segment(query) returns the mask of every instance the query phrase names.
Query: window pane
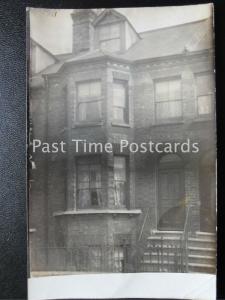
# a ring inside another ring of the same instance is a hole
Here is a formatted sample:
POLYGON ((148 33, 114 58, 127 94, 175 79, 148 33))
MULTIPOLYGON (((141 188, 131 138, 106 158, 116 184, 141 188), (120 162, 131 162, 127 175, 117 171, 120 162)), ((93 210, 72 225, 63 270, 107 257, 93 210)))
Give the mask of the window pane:
POLYGON ((82 182, 89 182, 89 170, 88 166, 84 166, 80 165, 82 166, 78 166, 78 174, 79 174, 78 178, 79 180, 77 181, 82 182))
POLYGON ((115 247, 114 250, 114 271, 117 272, 123 272, 124 270, 123 271, 124 257, 124 249, 121 247, 115 247))
POLYGON ((100 47, 102 50, 111 51, 120 51, 120 38, 115 38, 117 39, 108 40, 100 42, 100 47))
POLYGON ((99 165, 91 165, 90 168, 90 186, 93 188, 100 188, 101 186, 101 169, 99 165))
POLYGON ((125 157, 121 157, 117 156, 119 157, 114 157, 114 179, 117 180, 126 181, 126 161, 125 157))
POLYGON ((91 82, 83 83, 79 83, 78 86, 78 96, 79 100, 81 100, 85 98, 92 97, 97 97, 101 95, 101 82, 99 81, 89 81, 91 82))
POLYGON ((78 189, 89 189, 89 182, 88 181, 86 182, 78 182, 78 189))
POLYGON ((103 26, 99 27, 99 39, 100 41, 113 39, 114 38, 118 38, 120 35, 120 25, 118 24, 110 24, 112 25, 103 26))
POLYGON ((118 24, 114 24, 110 25, 110 36, 107 38, 116 38, 120 36, 120 25, 118 24))
POLYGON ((90 102, 86 103, 87 110, 86 113, 86 120, 91 121, 97 121, 101 119, 101 101, 97 101, 93 102, 90 102))
POLYGON ((78 159, 77 164, 78 164, 77 171, 77 180, 78 196, 78 200, 77 204, 78 208, 87 208, 95 206, 100 206, 101 204, 101 168, 100 164, 96 164, 96 158, 92 158, 88 157, 89 158, 82 158, 78 159))
POLYGON ((117 156, 118 157, 114 157, 114 193, 115 205, 118 206, 123 206, 125 205, 126 189, 126 161, 125 157, 121 157, 117 156))
POLYGON ((172 100, 181 99, 181 81, 178 79, 174 79, 172 80, 167 80, 159 82, 156 83, 156 102, 172 100))
POLYGON ((89 84, 84 83, 80 83, 79 85, 78 83, 78 97, 80 98, 89 97, 90 93, 90 91, 89 84))
POLYGON ((124 206, 125 204, 125 198, 126 186, 125 182, 115 181, 114 186, 114 191, 115 205, 118 206, 124 206))
POLYGON ((212 99, 211 95, 208 95, 204 96, 199 96, 198 99, 198 113, 201 115, 205 114, 209 114, 211 113, 212 99))
POLYGON ((163 82, 157 82, 156 85, 156 100, 159 101, 165 101, 170 99, 168 99, 169 93, 169 82, 167 81, 163 82))
POLYGON ((78 208, 83 209, 81 208, 86 208, 90 206, 90 193, 88 189, 86 190, 84 189, 83 191, 82 189, 78 191, 78 202, 77 204, 78 208))
POLYGON ((157 103, 156 110, 156 115, 157 119, 162 119, 177 118, 182 116, 182 105, 181 101, 174 101, 172 102, 163 102, 157 103))
POLYGON ((174 80, 169 82, 169 100, 181 99, 181 84, 180 80, 174 80))
POLYGON ((101 83, 98 81, 94 81, 96 82, 91 82, 90 85, 90 95, 91 97, 95 97, 96 95, 96 97, 101 95, 101 83))
POLYGON ((96 189, 92 189, 91 188, 90 193, 91 206, 100 206, 101 204, 101 195, 100 190, 96 189))
POLYGON ((127 82, 114 82, 113 85, 113 106, 114 104, 113 111, 113 119, 119 121, 123 123, 129 121, 127 120, 126 119, 126 113, 128 109, 126 100, 127 94, 127 82))
POLYGON ((87 111, 87 109, 86 104, 88 103, 80 103, 78 109, 78 119, 81 121, 85 121, 87 117, 86 113, 87 111))
POLYGON ((125 84, 119 83, 114 83, 113 86, 113 104, 116 106, 125 107, 126 93, 126 89, 125 84))
POLYGON ((109 37, 110 31, 109 26, 100 26, 99 29, 99 40, 101 40, 108 39, 109 37))
POLYGON ((119 107, 115 107, 114 105, 113 112, 113 119, 119 121, 123 122, 121 123, 125 122, 125 112, 124 108, 119 107))
POLYGON ((206 95, 208 93, 213 91, 213 78, 211 74, 199 74, 201 75, 197 75, 197 95, 206 95))

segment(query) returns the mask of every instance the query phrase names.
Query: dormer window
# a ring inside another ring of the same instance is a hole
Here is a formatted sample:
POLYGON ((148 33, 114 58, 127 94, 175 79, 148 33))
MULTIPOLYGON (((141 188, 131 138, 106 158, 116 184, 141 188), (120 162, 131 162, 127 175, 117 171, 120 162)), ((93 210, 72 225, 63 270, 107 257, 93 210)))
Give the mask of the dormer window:
POLYGON ((92 24, 94 26, 95 36, 95 43, 94 47, 97 49, 101 49, 110 52, 120 52, 125 51, 128 49, 141 38, 127 19, 121 14, 117 11, 113 9, 105 9, 94 21, 92 24))
POLYGON ((102 48, 100 49, 108 51, 112 52, 116 52, 121 50, 120 28, 120 24, 116 23, 112 23, 114 24, 101 25, 98 29, 98 38, 99 48, 102 48))

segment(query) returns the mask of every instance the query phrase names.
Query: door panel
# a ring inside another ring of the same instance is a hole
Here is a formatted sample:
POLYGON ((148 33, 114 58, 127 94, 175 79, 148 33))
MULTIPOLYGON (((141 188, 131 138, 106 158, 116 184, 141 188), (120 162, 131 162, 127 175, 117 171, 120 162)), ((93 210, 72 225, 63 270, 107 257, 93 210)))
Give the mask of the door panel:
POLYGON ((158 230, 183 230, 185 214, 184 199, 184 181, 183 174, 182 170, 176 169, 170 169, 166 170, 159 170, 158 179, 158 230))

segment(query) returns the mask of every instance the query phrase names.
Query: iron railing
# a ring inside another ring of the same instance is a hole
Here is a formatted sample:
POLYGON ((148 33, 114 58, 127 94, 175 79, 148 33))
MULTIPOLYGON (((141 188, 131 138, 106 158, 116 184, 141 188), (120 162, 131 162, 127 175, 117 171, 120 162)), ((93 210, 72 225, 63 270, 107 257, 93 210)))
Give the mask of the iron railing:
POLYGON ((113 246, 109 245, 99 246, 82 246, 70 248, 62 247, 34 248, 31 249, 31 269, 34 271, 69 271, 77 273, 90 272, 96 273, 109 272, 115 273, 120 272, 182 272, 183 270, 182 244, 179 239, 175 244, 171 241, 167 241, 162 238, 160 240, 148 243, 143 249, 141 245, 127 245, 113 246))
POLYGON ((187 208, 187 211, 185 220, 183 233, 182 237, 182 241, 183 257, 184 264, 185 270, 185 272, 188 272, 189 266, 189 259, 188 242, 189 237, 191 222, 191 212, 192 206, 189 204, 187 208))

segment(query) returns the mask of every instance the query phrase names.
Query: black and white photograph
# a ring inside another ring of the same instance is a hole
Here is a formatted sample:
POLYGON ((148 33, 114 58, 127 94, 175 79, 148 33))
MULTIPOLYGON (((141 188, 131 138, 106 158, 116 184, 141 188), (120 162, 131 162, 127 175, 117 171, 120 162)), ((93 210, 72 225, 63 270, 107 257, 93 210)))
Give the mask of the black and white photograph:
POLYGON ((209 4, 188 6, 91 9, 52 9, 28 8, 29 20, 27 25, 28 55, 29 159, 29 256, 30 278, 37 278, 92 274, 143 273, 165 273, 216 274, 216 134, 214 40, 213 6, 209 4))

